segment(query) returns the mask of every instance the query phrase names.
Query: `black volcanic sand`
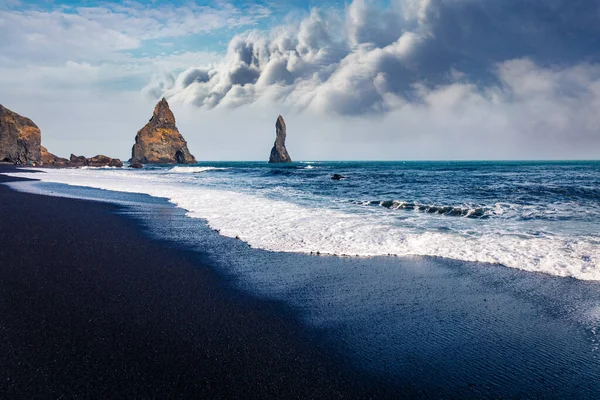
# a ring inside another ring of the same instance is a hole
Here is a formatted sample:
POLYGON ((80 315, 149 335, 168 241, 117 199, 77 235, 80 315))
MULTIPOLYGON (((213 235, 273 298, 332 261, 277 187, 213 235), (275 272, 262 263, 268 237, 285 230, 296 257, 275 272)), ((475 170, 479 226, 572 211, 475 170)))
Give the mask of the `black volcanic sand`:
MULTIPOLYGON (((130 218, 117 215, 120 207, 109 204, 20 193, 0 185, 0 398, 84 398, 367 398, 383 396, 383 392, 371 382, 360 380, 337 363, 336 357, 315 340, 318 334, 309 332, 297 322, 292 313, 274 302, 259 301, 228 288, 217 275, 194 255, 149 239, 130 218)), ((0 183, 17 180, 0 174, 0 183)))
MULTIPOLYGON (((251 248, 241 241, 219 235, 199 219, 191 218, 165 200, 139 195, 43 183, 46 190, 132 205, 124 206, 19 193, 0 185, 0 398, 364 398, 600 398, 600 283, 525 272, 501 266, 427 257, 340 257, 271 252, 251 248)), ((12 179, 0 175, 0 183, 12 179)))

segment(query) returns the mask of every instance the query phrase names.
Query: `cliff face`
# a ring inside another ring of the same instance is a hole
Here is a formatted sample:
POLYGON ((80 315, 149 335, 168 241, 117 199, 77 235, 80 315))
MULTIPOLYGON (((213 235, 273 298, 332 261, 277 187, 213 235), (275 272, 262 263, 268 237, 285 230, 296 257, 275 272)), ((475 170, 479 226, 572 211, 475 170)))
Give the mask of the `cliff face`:
POLYGON ((187 143, 176 127, 174 116, 170 109, 166 99, 163 98, 156 106, 152 117, 148 123, 137 133, 132 151, 131 163, 154 164, 187 164, 196 162, 195 156, 191 155, 187 147, 187 143))
POLYGON ((16 113, 0 105, 0 161, 12 162, 17 164, 28 165, 32 163, 39 163, 41 160, 41 135, 40 130, 31 120, 16 113))
POLYGON ((290 157, 285 146, 286 132, 286 125, 284 119, 280 114, 276 122, 276 139, 270 155, 269 163, 283 163, 292 162, 290 157))

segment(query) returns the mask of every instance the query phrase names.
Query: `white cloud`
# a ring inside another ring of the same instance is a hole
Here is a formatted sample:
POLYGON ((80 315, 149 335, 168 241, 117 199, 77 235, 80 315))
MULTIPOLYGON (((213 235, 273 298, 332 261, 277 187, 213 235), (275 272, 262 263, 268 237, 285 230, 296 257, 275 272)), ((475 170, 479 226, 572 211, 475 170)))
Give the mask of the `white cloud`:
POLYGON ((220 106, 238 106, 254 102, 263 95, 274 101, 299 107, 346 114, 387 111, 392 107, 402 103, 401 91, 413 91, 411 86, 419 72, 412 58, 415 47, 424 39, 421 35, 414 32, 402 32, 398 24, 392 23, 399 15, 394 11, 375 12, 361 1, 355 1, 348 8, 347 19, 342 18, 330 11, 326 12, 313 9, 309 16, 298 23, 279 27, 268 34, 252 31, 234 37, 231 41, 224 61, 213 67, 192 67, 182 73, 178 79, 160 83, 165 90, 161 93, 150 89, 145 92, 209 108, 220 106), (380 17, 389 22, 374 30, 368 31, 380 17), (199 72, 203 79, 197 79, 199 72))
POLYGON ((161 5, 151 7, 134 2, 127 2, 125 6, 107 4, 96 7, 63 8, 50 11, 41 11, 33 9, 15 10, 0 10, 0 51, 2 64, 31 62, 48 64, 54 62, 59 63, 66 59, 89 62, 104 61, 120 56, 120 52, 139 48, 145 40, 181 37, 196 34, 208 33, 220 29, 231 29, 244 26, 250 26, 269 16, 269 9, 262 7, 252 7, 242 10, 226 3, 218 7, 198 6, 191 3, 183 6, 161 5))
POLYGON ((421 100, 417 102, 399 101, 385 113, 350 116, 319 112, 315 109, 299 109, 295 104, 274 102, 266 95, 256 98, 254 102, 236 108, 220 107, 209 109, 172 103, 176 110, 179 127, 190 143, 190 147, 202 159, 222 159, 263 160, 268 158, 268 151, 274 136, 274 123, 278 114, 284 114, 288 127, 287 146, 292 157, 297 160, 332 159, 386 159, 399 160, 422 159, 597 159, 600 155, 600 136, 597 128, 600 124, 600 66, 582 64, 563 68, 546 68, 538 66, 529 59, 515 59, 497 65, 496 70, 504 85, 482 89, 473 83, 452 83, 433 88, 425 86, 417 88, 421 100), (560 85, 555 82, 579 82, 583 91, 566 98, 560 85), (540 80, 531 91, 522 91, 524 82, 540 80))
MULTIPOLYGON (((145 40, 152 38, 166 38, 253 22, 247 18, 263 18, 265 11, 257 10, 246 13, 227 4, 221 7, 171 6, 161 6, 155 9, 133 2, 128 2, 126 7, 108 4, 100 7, 58 8, 48 11, 42 11, 30 8, 5 10, 0 11, 0 92, 6 97, 12 97, 13 92, 27 93, 37 99, 73 96, 83 92, 110 93, 129 92, 140 89, 155 74, 170 74, 194 64, 210 64, 221 60, 221 55, 209 52, 180 51, 171 47, 167 53, 132 56, 131 51, 140 48, 145 40)), ((168 50, 160 46, 155 50, 163 51, 168 50)))
POLYGON ((100 22, 88 19, 76 14, 71 14, 55 11, 51 12, 29 11, 0 11, 0 35, 3 39, 0 43, 0 51, 4 56, 5 63, 10 60, 14 64, 20 64, 33 62, 40 63, 48 63, 62 60, 66 58, 91 61, 104 57, 110 53, 137 48, 141 43, 140 39, 119 31, 104 27, 100 22))
MULTIPOLYGON (((439 0, 394 0, 388 8, 383 9, 361 0, 355 0, 347 6, 343 17, 329 10, 313 9, 309 16, 299 22, 283 25, 267 33, 252 31, 233 37, 224 61, 212 67, 193 65, 171 86, 165 85, 161 95, 207 108, 245 105, 266 97, 278 103, 294 104, 301 109, 311 108, 326 113, 332 112, 349 115, 390 111, 407 101, 420 101, 418 88, 424 85, 432 88, 446 85, 458 80, 476 82, 481 86, 497 85, 502 79, 494 69, 497 64, 527 56, 546 65, 556 59, 570 66, 596 54, 596 46, 582 46, 586 43, 576 35, 561 38, 561 42, 549 47, 540 33, 558 29, 573 30, 572 16, 561 12, 574 9, 566 0, 558 0, 551 6, 532 1, 502 0, 488 7, 480 0, 461 1, 439 0), (196 74, 201 68, 210 79, 189 79, 188 74, 196 74)), ((584 39, 600 32, 600 27, 588 25, 578 35, 584 39)), ((575 6, 578 13, 600 9, 591 2, 575 6)), ((529 85, 537 84, 531 79, 529 85)))
POLYGON ((76 9, 77 14, 89 21, 99 22, 105 28, 122 32, 144 40, 169 37, 177 37, 213 31, 217 29, 251 25, 270 15, 269 8, 258 6, 241 9, 227 3, 214 6, 200 6, 193 3, 177 6, 170 4, 156 4, 151 7, 136 2, 128 2, 126 6, 113 5, 107 4, 100 7, 80 7, 76 9))
MULTIPOLYGON (((600 139, 597 128, 600 124, 600 67, 586 64, 565 68, 541 68, 528 59, 518 59, 499 64, 496 70, 503 80, 503 86, 482 90, 472 83, 454 83, 434 88, 423 86, 418 88, 422 101, 399 103, 384 114, 345 116, 298 109, 294 104, 273 103, 268 97, 261 97, 244 107, 207 109, 171 102, 179 128, 188 141, 191 151, 201 160, 237 159, 266 160, 274 137, 274 125, 277 114, 284 114, 288 127, 287 147, 294 159, 457 159, 600 158, 600 139), (582 91, 565 98, 561 84, 555 82, 579 82, 582 91), (535 88, 529 91, 521 90, 524 85, 535 88)), ((57 92, 41 96, 30 87, 29 91, 15 91, 4 105, 33 119, 42 129, 45 144, 56 153, 66 156, 71 152, 89 155, 104 153, 123 158, 128 158, 135 134, 147 121, 154 105, 153 101, 142 101, 137 92, 123 92, 117 95, 88 90, 70 91, 67 96, 57 92)), ((87 66, 71 66, 85 71, 87 66)))
POLYGON ((221 59, 220 55, 215 53, 193 52, 185 52, 166 55, 139 57, 134 57, 124 54, 109 61, 91 62, 67 60, 61 64, 44 65, 34 64, 0 66, 0 90, 8 98, 12 92, 17 91, 30 93, 36 97, 66 96, 70 93, 79 91, 100 92, 109 92, 117 95, 122 92, 138 91, 152 76, 168 77, 174 75, 170 72, 177 69, 182 69, 191 64, 208 64, 216 62, 221 59))

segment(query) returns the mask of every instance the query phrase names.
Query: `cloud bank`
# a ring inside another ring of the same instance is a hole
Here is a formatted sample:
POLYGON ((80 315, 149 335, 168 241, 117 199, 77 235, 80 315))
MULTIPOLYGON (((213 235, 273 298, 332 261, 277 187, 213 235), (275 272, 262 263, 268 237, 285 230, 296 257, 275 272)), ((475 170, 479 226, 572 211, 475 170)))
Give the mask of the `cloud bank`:
POLYGON ((178 74, 168 73, 157 76, 144 89, 145 94, 155 99, 162 96, 208 109, 219 107, 237 107, 257 102, 269 102, 295 109, 347 115, 381 114, 397 110, 407 104, 426 105, 439 96, 477 97, 492 104, 504 105, 558 98, 553 104, 565 112, 578 109, 584 102, 597 101, 600 52, 600 5, 597 1, 539 0, 397 0, 384 9, 363 0, 355 0, 342 12, 314 9, 301 21, 280 26, 268 32, 252 31, 236 35, 230 42, 223 62, 210 66, 193 66, 178 74))
POLYGON ((59 155, 104 153, 127 159, 135 132, 145 124, 158 96, 168 97, 192 152, 203 160, 264 160, 273 142, 273 123, 280 112, 288 123, 288 146, 294 159, 600 159, 600 3, 596 0, 400 0, 354 1, 339 9, 339 2, 327 1, 317 9, 299 10, 284 4, 265 3, 269 9, 245 1, 232 6, 221 1, 202 6, 187 2, 176 5, 103 2, 90 8, 88 1, 36 6, 25 2, 7 6, 0 2, 0 103, 32 119, 43 128, 44 144, 59 155))

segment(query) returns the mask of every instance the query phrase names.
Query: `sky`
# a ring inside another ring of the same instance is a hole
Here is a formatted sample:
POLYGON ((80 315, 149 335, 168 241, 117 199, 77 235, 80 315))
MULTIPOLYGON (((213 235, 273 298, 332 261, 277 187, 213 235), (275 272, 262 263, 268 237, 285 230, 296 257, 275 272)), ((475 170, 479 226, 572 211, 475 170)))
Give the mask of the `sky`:
POLYGON ((42 144, 59 156, 104 154, 128 160, 137 131, 150 119, 155 102, 165 96, 175 114, 179 129, 197 160, 267 160, 275 137, 275 123, 279 113, 287 120, 287 148, 293 160, 415 160, 600 159, 600 2, 596 0, 476 0, 230 1, 127 1, 121 2, 0 0, 0 104, 33 120, 42 130, 42 144))

